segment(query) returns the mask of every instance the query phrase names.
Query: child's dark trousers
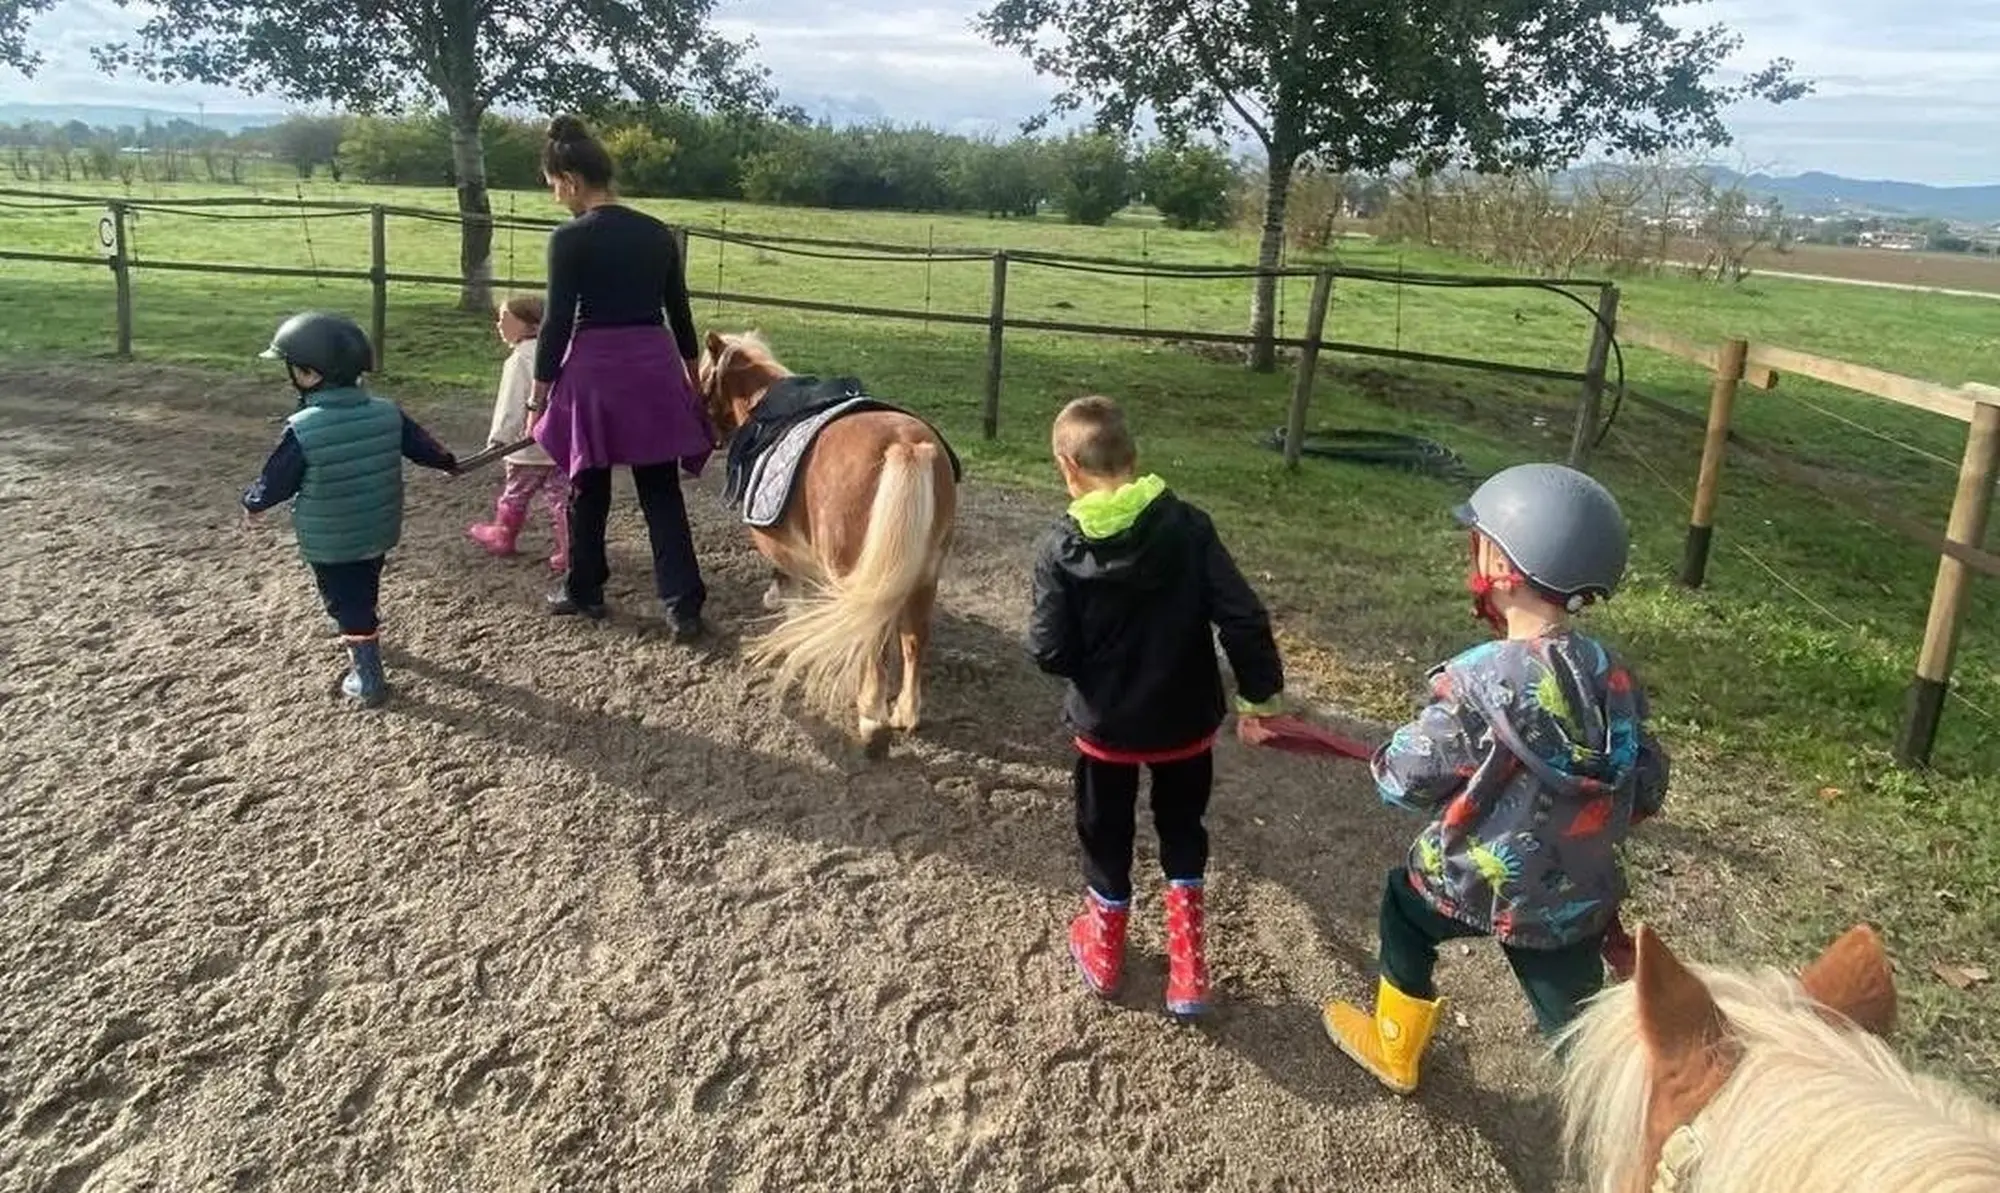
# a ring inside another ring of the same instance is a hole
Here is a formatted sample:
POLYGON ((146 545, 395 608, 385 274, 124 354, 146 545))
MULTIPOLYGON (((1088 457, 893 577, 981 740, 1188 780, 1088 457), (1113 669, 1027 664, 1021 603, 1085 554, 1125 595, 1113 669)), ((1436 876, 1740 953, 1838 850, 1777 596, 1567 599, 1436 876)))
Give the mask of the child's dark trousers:
POLYGON ((1213 781, 1213 754, 1206 751, 1184 760, 1144 764, 1107 762, 1079 752, 1074 772, 1077 829, 1084 856, 1084 875, 1091 888, 1108 900, 1129 900, 1141 766, 1151 773, 1151 802, 1162 868, 1168 880, 1200 880, 1204 875, 1210 846, 1203 821, 1213 781))

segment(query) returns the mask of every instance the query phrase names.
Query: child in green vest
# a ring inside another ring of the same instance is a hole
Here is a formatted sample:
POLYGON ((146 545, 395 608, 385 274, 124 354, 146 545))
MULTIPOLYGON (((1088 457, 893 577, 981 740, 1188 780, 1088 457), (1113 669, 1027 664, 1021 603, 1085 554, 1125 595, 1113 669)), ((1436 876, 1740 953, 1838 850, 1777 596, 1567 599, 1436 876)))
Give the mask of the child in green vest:
POLYGON ((359 385, 361 374, 373 366, 373 350, 365 332, 349 318, 335 314, 306 311, 281 324, 263 358, 283 361, 301 402, 257 478, 240 499, 247 519, 289 500, 300 554, 312 569, 327 612, 337 622, 349 652, 351 668, 342 685, 343 694, 367 707, 378 707, 388 699, 379 650, 377 606, 381 573, 386 555, 400 540, 403 490, 402 459, 451 474, 457 459, 394 403, 370 393, 359 385))

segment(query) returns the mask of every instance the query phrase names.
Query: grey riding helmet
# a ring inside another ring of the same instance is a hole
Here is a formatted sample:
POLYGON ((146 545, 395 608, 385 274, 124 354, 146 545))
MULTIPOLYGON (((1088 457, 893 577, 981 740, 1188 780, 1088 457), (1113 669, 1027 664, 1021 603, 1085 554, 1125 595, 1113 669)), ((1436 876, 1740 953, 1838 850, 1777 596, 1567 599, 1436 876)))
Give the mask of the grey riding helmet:
POLYGON ((311 369, 321 374, 326 387, 352 386, 373 365, 373 351, 366 333, 350 318, 334 313, 310 311, 292 316, 280 326, 261 357, 311 369))
POLYGON ((1610 598, 1621 581, 1629 558, 1629 530, 1615 499, 1600 483, 1584 473, 1562 465, 1537 463, 1514 466, 1489 477, 1453 515, 1460 523, 1490 538, 1534 587, 1575 613, 1590 601, 1610 598))

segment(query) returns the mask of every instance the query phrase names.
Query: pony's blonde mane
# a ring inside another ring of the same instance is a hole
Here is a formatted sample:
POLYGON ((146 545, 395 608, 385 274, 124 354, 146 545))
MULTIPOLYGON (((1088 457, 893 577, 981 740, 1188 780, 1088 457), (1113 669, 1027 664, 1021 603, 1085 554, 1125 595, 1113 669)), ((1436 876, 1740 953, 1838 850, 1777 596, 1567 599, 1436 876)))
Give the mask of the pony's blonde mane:
MULTIPOLYGON (((1909 1072, 1882 1041, 1850 1024, 1831 1022, 1795 978, 1771 969, 1752 973, 1688 966, 1708 988, 1743 1053, 1730 1078, 1696 1120, 1701 1151, 1676 1188, 1683 1193, 1968 1193, 2000 1191, 2000 1113, 1947 1083, 1909 1072)), ((1598 1193, 1628 1193, 1644 1147, 1649 1084, 1647 1051, 1640 1036, 1636 985, 1627 981, 1601 994, 1563 1037, 1568 1056, 1563 1086, 1565 1151, 1598 1193)))
POLYGON ((791 372, 782 364, 759 331, 751 330, 738 333, 718 333, 725 344, 723 350, 709 361, 709 367, 715 375, 723 375, 744 364, 761 365, 781 375, 787 375, 791 372))
MULTIPOLYGON (((753 330, 736 333, 713 333, 723 344, 719 352, 712 351, 705 342, 697 367, 696 377, 700 391, 700 398, 712 419, 722 415, 721 383, 733 371, 742 367, 761 367, 773 378, 790 376, 792 372, 778 360, 760 332, 753 330)), ((743 406, 730 411, 730 417, 741 421, 743 406)), ((747 403, 752 408, 761 397, 759 392, 747 403)))

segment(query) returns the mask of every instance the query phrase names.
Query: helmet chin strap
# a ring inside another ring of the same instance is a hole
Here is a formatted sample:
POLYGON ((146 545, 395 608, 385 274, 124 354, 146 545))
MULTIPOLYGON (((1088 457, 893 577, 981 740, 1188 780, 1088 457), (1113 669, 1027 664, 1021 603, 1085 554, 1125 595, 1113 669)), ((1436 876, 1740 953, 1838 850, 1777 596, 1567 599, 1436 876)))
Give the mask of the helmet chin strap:
POLYGON ((1561 607, 1572 616, 1579 613, 1591 603, 1592 597, 1584 593, 1575 593, 1564 596, 1545 593, 1508 560, 1507 574, 1496 578, 1481 570, 1478 562, 1480 537, 1475 530, 1471 539, 1473 562, 1467 576, 1467 588, 1472 597, 1472 610, 1475 618, 1485 623, 1498 635, 1505 636, 1508 631, 1507 619, 1496 606, 1494 594, 1526 587, 1561 607))
POLYGON ((326 376, 322 375, 319 380, 310 386, 304 386, 299 383, 299 371, 297 366, 287 362, 287 369, 288 379, 293 385, 296 392, 303 398, 328 387, 326 376))
POLYGON ((1494 593, 1516 588, 1523 580, 1518 571, 1509 566, 1508 575, 1497 579, 1480 568, 1480 535, 1475 530, 1470 537, 1472 563, 1467 575, 1467 587, 1472 597, 1472 610, 1475 618, 1486 623, 1496 634, 1504 636, 1507 631, 1507 620, 1495 604, 1494 593))

